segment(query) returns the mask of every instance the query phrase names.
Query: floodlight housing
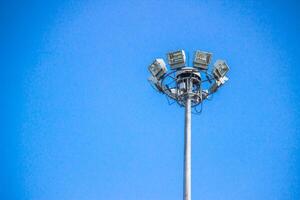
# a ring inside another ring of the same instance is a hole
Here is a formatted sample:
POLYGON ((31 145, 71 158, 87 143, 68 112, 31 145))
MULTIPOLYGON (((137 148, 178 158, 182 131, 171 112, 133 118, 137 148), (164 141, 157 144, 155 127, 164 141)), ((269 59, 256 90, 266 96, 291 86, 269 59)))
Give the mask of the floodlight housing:
POLYGON ((167 54, 168 62, 171 67, 171 69, 176 69, 181 68, 185 66, 186 58, 186 56, 184 50, 180 50, 172 52, 171 52, 167 54))
POLYGON ((161 81, 156 78, 157 77, 151 76, 148 78, 148 80, 151 84, 152 86, 156 88, 159 92, 162 92, 163 90, 161 85, 161 81))
POLYGON ((226 84, 224 83, 226 82, 230 79, 229 78, 225 76, 221 78, 216 82, 219 82, 219 86, 220 85, 226 84))
POLYGON ((229 78, 225 76, 220 78, 218 79, 220 80, 216 80, 209 89, 209 93, 212 94, 210 93, 215 93, 221 86, 225 84, 225 82, 229 80, 229 78))
POLYGON ((207 70, 212 57, 212 54, 211 53, 197 50, 195 53, 194 58, 193 65, 195 68, 199 68, 201 70, 207 70))
POLYGON ((214 65, 213 73, 213 77, 214 76, 216 80, 218 80, 226 75, 226 74, 229 70, 229 68, 225 61, 223 60, 217 60, 214 65))
POLYGON ((152 64, 148 67, 148 69, 153 76, 154 77, 155 77, 159 80, 165 73, 166 75, 167 70, 166 65, 163 59, 159 58, 157 59, 155 59, 152 64))
POLYGON ((219 87, 217 83, 216 82, 213 84, 212 85, 209 89, 209 94, 215 93, 218 89, 219 87))
POLYGON ((201 93, 202 99, 202 100, 206 100, 204 99, 208 98, 209 94, 209 90, 202 90, 202 95, 201 93))

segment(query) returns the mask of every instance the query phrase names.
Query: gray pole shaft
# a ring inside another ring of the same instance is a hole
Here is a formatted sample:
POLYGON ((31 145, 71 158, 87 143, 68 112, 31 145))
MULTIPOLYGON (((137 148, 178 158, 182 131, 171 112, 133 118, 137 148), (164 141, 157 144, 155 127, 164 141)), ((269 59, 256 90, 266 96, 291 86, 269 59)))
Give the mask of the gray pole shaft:
POLYGON ((191 101, 190 97, 187 97, 185 107, 185 121, 184 148, 184 200, 191 200, 191 101))

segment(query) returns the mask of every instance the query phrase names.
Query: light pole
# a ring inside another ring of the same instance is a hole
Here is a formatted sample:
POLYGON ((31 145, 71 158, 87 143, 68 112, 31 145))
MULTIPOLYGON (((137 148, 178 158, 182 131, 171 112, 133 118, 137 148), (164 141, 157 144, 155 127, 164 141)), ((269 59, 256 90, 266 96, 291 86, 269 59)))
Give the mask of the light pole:
POLYGON ((191 99, 188 95, 186 99, 185 110, 185 121, 184 140, 184 200, 191 200, 191 99))
POLYGON ((197 114, 201 113, 202 109, 202 104, 204 100, 209 99, 211 95, 217 91, 228 79, 225 75, 230 70, 224 60, 218 60, 215 62, 213 70, 209 73, 208 68, 213 54, 197 50, 194 55, 193 66, 189 67, 186 63, 186 59, 185 52, 182 50, 167 53, 168 63, 170 65, 171 71, 167 73, 167 68, 163 59, 159 58, 154 60, 154 61, 148 68, 151 74, 148 80, 155 89, 161 93, 166 95, 170 104, 169 98, 175 102, 177 102, 180 106, 185 107, 185 117, 184 140, 184 190, 183 192, 184 200, 191 200, 191 119, 192 109, 194 109, 194 113, 197 114), (201 105, 201 110, 196 109, 201 105), (206 85, 207 89, 201 88, 206 85), (206 79, 201 79, 203 75, 206 79))

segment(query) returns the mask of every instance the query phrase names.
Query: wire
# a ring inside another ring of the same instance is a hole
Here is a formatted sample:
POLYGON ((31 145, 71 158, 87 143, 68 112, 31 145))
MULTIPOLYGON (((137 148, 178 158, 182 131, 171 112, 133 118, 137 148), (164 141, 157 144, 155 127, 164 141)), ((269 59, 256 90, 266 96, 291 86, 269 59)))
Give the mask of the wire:
POLYGON ((171 105, 175 103, 177 101, 170 102, 168 95, 166 95, 167 101, 168 101, 168 105, 171 105))
POLYGON ((169 105, 173 105, 176 101, 180 107, 184 107, 185 103, 184 101, 184 97, 189 94, 188 93, 187 91, 181 91, 184 93, 178 93, 179 85, 178 86, 178 81, 186 83, 186 80, 190 80, 190 81, 194 82, 194 78, 197 82, 198 83, 195 83, 197 87, 193 90, 194 95, 196 95, 197 100, 195 100, 193 107, 193 114, 199 115, 202 113, 203 107, 203 101, 206 100, 212 100, 213 96, 213 93, 207 92, 202 90, 201 92, 203 92, 206 94, 206 98, 202 98, 202 94, 201 96, 196 92, 199 91, 203 82, 209 82, 211 86, 212 85, 212 81, 215 80, 214 76, 207 71, 208 70, 202 71, 199 72, 206 75, 206 79, 202 81, 200 77, 200 83, 198 79, 199 78, 194 77, 194 73, 190 73, 188 77, 182 77, 178 80, 175 74, 178 70, 173 70, 163 76, 159 84, 160 84, 161 89, 161 91, 159 87, 154 87, 156 86, 150 83, 152 82, 148 80, 153 88, 157 91, 158 91, 166 95, 167 100, 169 105), (172 89, 176 89, 177 93, 172 93, 172 89), (200 105, 200 109, 198 109, 199 107, 200 105), (164 83, 167 82, 169 83, 164 83))
POLYGON ((160 93, 161 93, 161 91, 157 89, 157 88, 153 86, 152 82, 149 80, 148 81, 153 89, 160 93))
POLYGON ((202 100, 200 105, 201 107, 200 111, 197 110, 197 106, 194 107, 194 110, 197 112, 193 114, 200 115, 202 113, 203 107, 203 103, 202 100))

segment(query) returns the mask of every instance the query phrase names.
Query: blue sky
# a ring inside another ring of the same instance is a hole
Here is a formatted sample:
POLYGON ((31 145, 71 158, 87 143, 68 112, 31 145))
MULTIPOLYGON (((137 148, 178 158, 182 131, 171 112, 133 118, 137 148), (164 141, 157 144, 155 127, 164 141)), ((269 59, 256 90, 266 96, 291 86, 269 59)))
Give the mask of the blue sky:
POLYGON ((205 102, 201 116, 193 116, 192 133, 192 199, 227 200, 235 199, 252 200, 300 200, 300 154, 299 110, 300 90, 298 74, 299 42, 300 27, 299 4, 295 1, 175 1, 64 1, 2 2, 0 7, 1 37, 1 160, 0 199, 60 200, 77 199, 145 200, 162 199, 182 200, 183 142, 183 122, 184 110, 175 105, 169 106, 164 96, 155 92, 146 81, 148 74, 147 67, 155 57, 165 57, 166 52, 183 48, 190 53, 197 49, 213 52, 213 60, 220 58, 226 60, 230 67, 230 81, 215 95, 213 101, 205 102))

